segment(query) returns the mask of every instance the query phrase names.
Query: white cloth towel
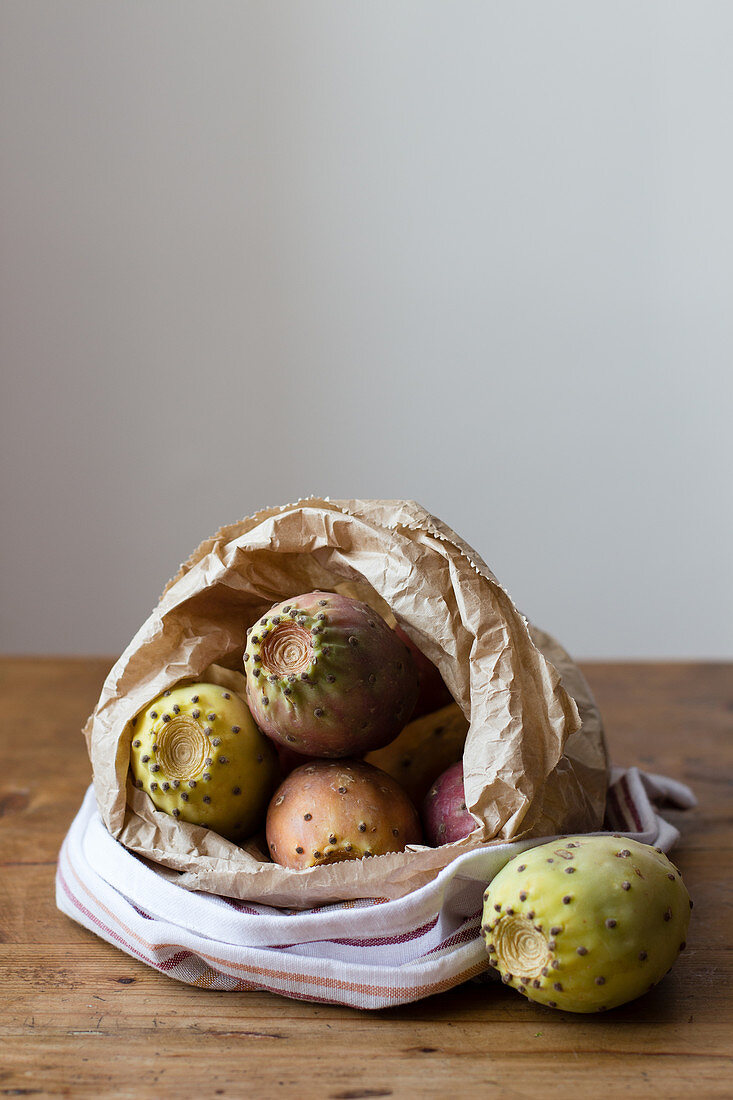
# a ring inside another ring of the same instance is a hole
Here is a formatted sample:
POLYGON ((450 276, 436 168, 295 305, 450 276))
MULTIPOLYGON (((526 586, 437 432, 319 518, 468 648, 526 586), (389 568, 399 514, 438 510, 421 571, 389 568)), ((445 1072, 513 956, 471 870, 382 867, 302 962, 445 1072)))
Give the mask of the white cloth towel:
MULTIPOLYGON (((366 899, 305 910, 288 910, 182 889, 168 872, 157 871, 112 838, 100 820, 91 786, 61 848, 56 879, 56 901, 60 910, 102 938, 167 975, 192 985, 219 990, 266 990, 297 999, 375 1009, 410 1002, 447 989, 484 973, 489 965, 480 932, 483 893, 488 883, 513 855, 552 838, 540 838, 485 847, 458 857, 428 884, 398 900, 366 899)), ((612 769, 605 825, 608 830, 669 851, 679 837, 679 831, 656 812, 664 804, 683 809, 697 804, 690 789, 674 780, 633 769, 612 769)))

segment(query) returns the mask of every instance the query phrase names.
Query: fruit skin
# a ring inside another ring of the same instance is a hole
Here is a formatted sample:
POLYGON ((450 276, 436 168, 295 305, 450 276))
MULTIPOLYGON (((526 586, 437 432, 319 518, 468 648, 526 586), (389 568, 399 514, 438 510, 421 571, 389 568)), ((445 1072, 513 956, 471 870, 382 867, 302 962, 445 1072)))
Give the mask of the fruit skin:
POLYGON ((214 684, 197 682, 173 688, 157 698, 132 720, 130 762, 135 787, 148 793, 156 808, 183 821, 204 826, 233 841, 245 839, 262 827, 267 805, 278 776, 277 758, 273 747, 257 728, 243 699, 231 690, 214 684))
POLYGON ((281 777, 284 778, 296 768, 313 760, 319 758, 311 756, 305 756, 294 751, 288 747, 272 740, 271 743, 275 749, 278 759, 281 777))
POLYGON ((418 679, 418 697, 411 718, 413 720, 452 704, 453 699, 438 669, 422 652, 400 627, 396 625, 393 630, 405 644, 413 657, 418 679))
POLYGON ((409 651, 380 616, 365 603, 336 593, 315 591, 292 598, 274 606, 249 630, 244 660, 249 705, 256 722, 268 737, 305 756, 352 757, 384 745, 394 738, 410 717, 417 694, 417 675, 409 651))
POLYGON ((456 703, 451 703, 448 707, 411 721, 389 745, 367 755, 366 760, 385 771, 396 779, 417 806, 421 803, 431 785, 448 766, 462 758, 469 723, 456 703))
POLYGON ((463 778, 463 764, 462 760, 451 765, 436 779, 425 797, 422 807, 422 820, 426 842, 434 847, 453 842, 466 837, 477 828, 477 823, 466 808, 463 778))
POLYGON ((407 845, 421 843, 421 829, 416 809, 407 796, 390 776, 360 760, 318 760, 300 767, 291 773, 274 794, 267 813, 266 831, 268 848, 272 859, 284 866, 299 869, 325 864, 403 851, 407 845))
POLYGON ((484 895, 482 931, 492 965, 501 973, 503 981, 542 1005, 578 1013, 604 1011, 639 997, 662 979, 684 947, 692 904, 680 873, 660 850, 622 837, 579 835, 541 845, 514 857, 491 882, 484 895))

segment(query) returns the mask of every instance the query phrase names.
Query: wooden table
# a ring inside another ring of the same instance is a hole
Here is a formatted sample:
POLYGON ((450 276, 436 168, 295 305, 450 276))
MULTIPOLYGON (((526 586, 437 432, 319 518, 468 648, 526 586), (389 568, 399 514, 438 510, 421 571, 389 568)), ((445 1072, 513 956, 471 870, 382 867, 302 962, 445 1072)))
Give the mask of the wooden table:
POLYGON ((503 985, 465 986, 419 1003, 374 1013, 296 1002, 265 993, 217 993, 179 984, 110 946, 56 911, 54 900, 55 855, 90 780, 90 769, 79 728, 94 705, 110 662, 99 659, 0 658, 3 724, 0 787, 0 1096, 287 1097, 345 1100, 374 1097, 588 1097, 592 1096, 733 1097, 732 882, 733 664, 587 664, 584 669, 604 714, 613 761, 677 777, 692 786, 701 802, 698 810, 668 814, 684 834, 673 856, 695 901, 687 948, 666 980, 641 1000, 599 1016, 575 1016, 534 1006, 503 985))

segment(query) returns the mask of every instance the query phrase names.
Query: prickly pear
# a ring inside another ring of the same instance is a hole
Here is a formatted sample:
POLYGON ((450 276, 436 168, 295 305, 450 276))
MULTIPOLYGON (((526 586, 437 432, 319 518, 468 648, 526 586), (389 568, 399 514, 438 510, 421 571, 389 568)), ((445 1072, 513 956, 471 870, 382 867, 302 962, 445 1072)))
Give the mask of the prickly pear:
POLYGON ((416 805, 421 803, 431 784, 448 766, 461 758, 469 725, 458 705, 452 702, 448 707, 411 721, 390 744, 369 754, 365 759, 394 777, 416 805))
POLYGON ((640 996, 663 978, 684 946, 692 903, 678 871, 660 850, 623 837, 578 835, 538 846, 514 857, 495 877, 485 892, 482 928, 491 964, 501 973, 503 981, 543 1005, 580 1013, 604 1011, 640 996))
POLYGON ((270 609, 249 631, 244 658, 249 706, 258 725, 270 738, 303 755, 323 757, 356 756, 390 742, 410 718, 417 693, 417 676, 409 651, 379 615, 363 602, 333 593, 315 591, 286 600, 270 609))
POLYGON ((407 844, 421 843, 421 831, 417 812, 407 796, 390 776, 359 760, 317 760, 294 770, 278 788, 271 801, 267 814, 266 833, 269 852, 274 862, 297 869, 404 850, 407 844))
POLYGON ((155 807, 183 821, 202 825, 233 841, 245 839, 262 826, 268 801, 277 778, 277 761, 273 747, 257 728, 243 699, 232 691, 210 683, 190 683, 167 691, 151 703, 133 719, 130 763, 135 785, 148 793, 155 807))
POLYGON ((296 768, 313 760, 319 758, 311 756, 307 756, 297 753, 285 745, 271 740, 271 743, 275 749, 278 759, 281 777, 284 778, 296 768))
POLYGON ((447 706, 454 701, 438 669, 398 625, 393 628, 396 633, 409 649, 414 661, 418 679, 418 697, 411 718, 413 720, 447 706))
POLYGON ((422 809, 422 819, 426 842, 435 847, 456 841, 467 836, 477 828, 477 823, 466 807, 463 777, 463 764, 462 760, 451 765, 434 782, 424 799, 422 809))

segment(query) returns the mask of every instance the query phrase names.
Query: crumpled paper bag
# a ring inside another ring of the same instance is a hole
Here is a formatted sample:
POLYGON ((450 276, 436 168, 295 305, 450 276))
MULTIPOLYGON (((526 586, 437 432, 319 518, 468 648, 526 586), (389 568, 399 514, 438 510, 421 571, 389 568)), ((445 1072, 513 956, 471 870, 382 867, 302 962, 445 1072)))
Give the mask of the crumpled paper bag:
POLYGON ((459 854, 492 842, 601 828, 609 767, 600 716, 580 671, 556 641, 527 622, 481 558, 444 524, 412 501, 336 501, 312 497, 287 506, 263 510, 204 541, 167 585, 158 604, 109 673, 97 705, 84 730, 92 763, 95 792, 102 820, 114 837, 189 888, 296 909, 359 897, 400 897, 425 883, 459 854), (275 602, 315 589, 344 591, 369 603, 401 628, 438 668, 469 723, 463 758, 466 802, 477 823, 470 837, 436 849, 416 845, 403 852, 294 871, 270 862, 258 836, 241 848, 205 828, 180 822, 159 811, 129 780, 130 720, 162 692, 185 680, 212 680, 244 693, 242 657, 248 627, 275 602))

